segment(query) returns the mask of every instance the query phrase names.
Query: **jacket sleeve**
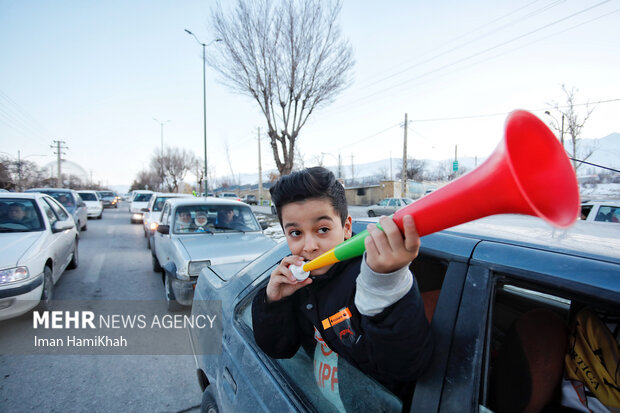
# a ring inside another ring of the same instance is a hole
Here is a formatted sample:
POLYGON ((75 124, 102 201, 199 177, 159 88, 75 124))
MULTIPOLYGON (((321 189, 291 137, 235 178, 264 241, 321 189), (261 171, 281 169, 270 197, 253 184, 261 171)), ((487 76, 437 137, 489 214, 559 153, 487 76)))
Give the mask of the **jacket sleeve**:
POLYGON ((257 344, 267 355, 273 358, 290 358, 294 356, 298 350, 301 344, 298 324, 295 318, 295 302, 293 297, 288 297, 277 302, 271 303, 266 303, 266 288, 262 288, 253 299, 252 308, 252 321, 254 336, 257 344))
POLYGON ((362 316, 361 324, 365 338, 365 346, 367 355, 379 371, 380 375, 392 380, 413 381, 422 375, 430 361, 433 345, 429 324, 425 315, 423 302, 415 279, 407 267, 390 274, 366 273, 367 265, 363 259, 357 285, 355 303, 362 316))

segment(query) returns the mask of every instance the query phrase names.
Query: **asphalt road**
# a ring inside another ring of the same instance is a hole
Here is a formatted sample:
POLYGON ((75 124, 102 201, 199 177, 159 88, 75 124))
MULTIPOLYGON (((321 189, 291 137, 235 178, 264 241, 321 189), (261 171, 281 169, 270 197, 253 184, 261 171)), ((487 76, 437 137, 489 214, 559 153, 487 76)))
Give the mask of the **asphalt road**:
MULTIPOLYGON (((0 412, 44 411, 49 412, 98 412, 121 411, 175 412, 198 411, 202 395, 196 378, 194 357, 190 355, 178 356, 42 355, 14 356, 0 355, 0 412)), ((160 277, 152 271, 150 251, 146 247, 141 225, 130 224, 127 204, 122 202, 118 209, 106 209, 102 220, 88 220, 88 231, 82 233, 79 246, 80 262, 77 269, 66 271, 55 286, 55 300, 163 300, 163 287, 160 277)), ((31 322, 31 317, 28 313, 17 321, 31 322)))

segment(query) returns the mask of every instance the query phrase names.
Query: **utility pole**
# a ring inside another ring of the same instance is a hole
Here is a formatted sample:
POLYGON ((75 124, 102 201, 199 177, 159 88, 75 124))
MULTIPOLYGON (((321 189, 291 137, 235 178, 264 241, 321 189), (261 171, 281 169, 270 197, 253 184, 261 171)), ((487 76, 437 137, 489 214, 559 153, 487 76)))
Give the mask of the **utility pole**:
POLYGON ((351 184, 354 185, 354 155, 352 152, 351 157, 351 184))
POLYGON ((405 113, 404 128, 404 137, 403 156, 402 177, 401 175, 402 184, 401 193, 401 197, 405 198, 407 191, 406 185, 407 187, 407 140, 408 118, 407 113, 405 113))
POLYGON ((392 163, 392 153, 390 150, 390 172, 389 179, 390 181, 393 180, 393 176, 392 163))
POLYGON ((342 164, 341 155, 339 152, 338 157, 338 178, 343 178, 342 169, 342 164))
POLYGON ((62 180, 61 169, 62 155, 67 155, 62 151, 69 148, 64 144, 67 142, 60 140, 53 140, 55 145, 50 145, 51 149, 56 149, 55 155, 57 155, 57 187, 62 189, 63 185, 62 180))
POLYGON ((17 163, 18 177, 18 188, 20 192, 23 190, 21 182, 22 182, 21 166, 20 151, 19 149, 17 152, 18 154, 17 160, 18 159, 17 163))
POLYGON ((262 173, 261 152, 260 126, 258 127, 258 205, 262 205, 262 173))

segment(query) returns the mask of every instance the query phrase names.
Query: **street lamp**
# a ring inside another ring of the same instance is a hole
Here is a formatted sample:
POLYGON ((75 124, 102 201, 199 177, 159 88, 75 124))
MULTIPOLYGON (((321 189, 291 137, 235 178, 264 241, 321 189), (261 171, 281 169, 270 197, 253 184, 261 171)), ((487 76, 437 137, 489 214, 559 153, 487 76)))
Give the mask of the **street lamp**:
POLYGON ((153 120, 160 124, 161 128, 161 155, 163 159, 164 149, 163 139, 164 135, 163 128, 164 124, 171 122, 169 121, 171 120, 167 120, 164 122, 159 121, 157 118, 153 118, 153 120))
MULTIPOLYGON (((564 136, 563 138, 564 130, 564 120, 565 116, 563 112, 562 114, 561 129, 560 138, 562 146, 563 148, 564 146, 564 136)), ((553 116, 551 114, 549 110, 545 111, 545 114, 553 118, 556 123, 556 125, 558 124, 557 119, 553 116)))
POLYGON ((208 44, 202 43, 197 37, 194 33, 187 29, 184 31, 195 38, 194 39, 202 46, 203 74, 203 120, 204 142, 204 192, 206 196, 208 194, 207 165, 207 143, 206 120, 206 60, 205 51, 206 47, 213 43, 223 41, 219 38, 215 39, 208 44))

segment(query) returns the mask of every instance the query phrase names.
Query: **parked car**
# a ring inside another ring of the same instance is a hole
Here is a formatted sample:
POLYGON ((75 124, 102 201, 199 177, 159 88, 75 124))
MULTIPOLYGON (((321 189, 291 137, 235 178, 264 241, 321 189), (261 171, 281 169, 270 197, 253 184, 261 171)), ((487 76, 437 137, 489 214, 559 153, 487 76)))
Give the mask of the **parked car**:
MULTIPOLYGON (((502 369, 495 357, 509 336, 508 332, 513 322, 532 310, 539 309, 555 314, 567 324, 581 307, 590 306, 618 320, 620 300, 620 228, 578 221, 570 230, 557 230, 539 219, 526 216, 505 215, 486 218, 423 237, 419 254, 411 266, 421 292, 434 341, 434 350, 431 362, 425 373, 417 382, 412 398, 412 412, 479 412, 492 410, 490 379, 491 373, 507 376, 516 374, 502 369)), ((222 307, 222 339, 215 351, 209 336, 190 328, 190 336, 196 359, 199 385, 203 391, 202 407, 219 411, 338 411, 324 395, 321 389, 334 388, 334 380, 338 382, 336 398, 346 411, 402 411, 401 402, 382 386, 339 358, 337 375, 325 370, 302 349, 290 359, 272 359, 264 354, 255 342, 252 330, 251 300, 267 283, 271 272, 290 251, 284 241, 235 274, 231 272, 201 271, 196 285, 192 314, 201 314, 209 300, 220 300, 222 307), (321 369, 322 387, 314 378, 314 369, 321 369)), ((354 221, 354 232, 360 232, 372 219, 354 221)), ((525 359, 513 356, 513 367, 525 359)))
POLYGON ((190 194, 166 193, 156 192, 152 196, 147 207, 143 209, 143 219, 144 235, 147 240, 147 248, 151 249, 152 239, 154 233, 157 229, 165 201, 170 198, 185 197, 191 197, 193 196, 190 194))
POLYGON ((153 270, 162 274, 168 308, 172 310, 191 305, 194 285, 201 270, 206 267, 217 273, 234 273, 276 243, 263 234, 262 228, 247 205, 239 202, 213 198, 173 198, 166 201, 157 230, 152 240, 154 247, 153 270))
POLYGON ((116 195, 116 193, 112 191, 98 191, 98 193, 103 203, 104 208, 118 208, 118 201, 116 195))
POLYGON ((385 215, 391 215, 399 209, 414 202, 411 198, 385 198, 375 205, 368 207, 367 211, 368 217, 373 217, 385 215))
POLYGON ((236 193, 230 192, 222 192, 217 195, 218 198, 223 198, 228 199, 230 200, 241 201, 241 199, 236 193))
POLYGON ((241 201, 249 205, 257 205, 257 199, 255 195, 249 194, 245 194, 241 200, 241 201))
POLYGON ((26 313, 39 304, 43 308, 48 307, 53 297, 54 285, 66 269, 76 268, 78 264, 78 235, 74 219, 63 206, 50 196, 39 193, 1 193, 0 198, 0 321, 26 313))
POLYGON ((75 190, 60 188, 33 188, 25 191, 28 192, 37 192, 44 193, 52 197, 62 204, 69 213, 73 216, 78 232, 87 230, 87 226, 88 212, 86 204, 75 190))
POLYGON ((616 201, 610 200, 612 201, 583 201, 581 204, 581 220, 600 222, 605 222, 620 223, 620 201, 616 200, 616 201))
POLYGON ((104 208, 103 203, 97 191, 91 190, 81 190, 83 191, 78 191, 78 193, 86 205, 87 207, 87 214, 88 218, 93 217, 98 219, 102 218, 104 208))
POLYGON ((135 191, 134 195, 130 203, 129 209, 131 214, 130 219, 131 224, 138 223, 142 222, 143 218, 144 208, 147 208, 148 204, 152 197, 153 193, 152 191, 135 191))

